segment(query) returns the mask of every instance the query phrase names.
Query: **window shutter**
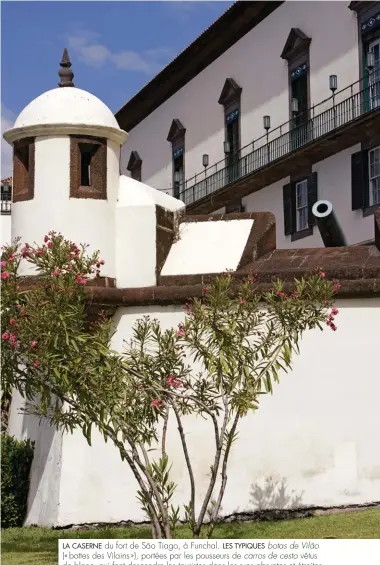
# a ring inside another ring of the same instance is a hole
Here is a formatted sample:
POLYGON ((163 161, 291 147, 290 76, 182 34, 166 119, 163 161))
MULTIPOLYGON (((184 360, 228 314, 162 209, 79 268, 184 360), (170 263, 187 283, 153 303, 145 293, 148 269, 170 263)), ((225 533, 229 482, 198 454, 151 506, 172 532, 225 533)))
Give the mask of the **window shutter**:
POLYGON ((369 151, 367 150, 362 151, 363 173, 363 209, 370 207, 370 201, 369 203, 370 198, 369 175, 369 151))
POLYGON ((131 178, 140 182, 141 182, 141 178, 142 176, 141 171, 142 173, 142 168, 141 163, 139 166, 135 166, 131 171, 131 178))
POLYGON ((103 142, 99 145, 94 154, 91 160, 91 184, 94 192, 101 194, 103 199, 107 199, 107 144, 103 142))
POLYGON ((313 172, 307 179, 308 191, 308 222, 309 226, 314 226, 316 222, 315 218, 312 212, 313 205, 317 202, 318 198, 317 181, 317 172, 313 172))
POLYGON ((13 202, 16 202, 34 199, 34 138, 25 138, 14 143, 13 160, 13 202))
POLYGON ((293 196, 294 191, 292 183, 283 186, 283 202, 284 224, 284 231, 285 235, 291 235, 295 230, 294 228, 295 224, 295 215, 294 204, 295 204, 293 196))
POLYGON ((351 159, 351 179, 352 201, 352 210, 362 209, 368 206, 369 195, 368 176, 368 150, 363 151, 352 154, 351 159))

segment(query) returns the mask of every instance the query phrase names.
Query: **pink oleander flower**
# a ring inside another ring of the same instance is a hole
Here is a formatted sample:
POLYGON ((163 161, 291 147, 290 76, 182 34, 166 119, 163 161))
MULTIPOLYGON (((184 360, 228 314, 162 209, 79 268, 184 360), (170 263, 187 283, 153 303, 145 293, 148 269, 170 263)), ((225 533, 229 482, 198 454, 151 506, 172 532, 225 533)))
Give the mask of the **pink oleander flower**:
POLYGON ((181 381, 174 376, 169 376, 167 379, 167 383, 169 387, 175 388, 179 388, 181 385, 181 381))
POLYGON ((7 265, 7 261, 1 261, 1 267, 6 267, 7 265))
POLYGON ((244 305, 245 304, 245 300, 241 299, 240 299, 239 303, 240 305, 244 305))
POLYGON ((184 334, 184 328, 183 324, 179 324, 178 327, 177 331, 176 333, 177 337, 182 337, 184 334))
POLYGON ((160 407, 162 403, 161 404, 161 400, 157 399, 156 399, 152 401, 151 404, 152 407, 156 407, 156 408, 160 407))
POLYGON ((326 276, 324 272, 320 272, 320 278, 324 279, 326 276))
POLYGON ((58 268, 57 268, 53 271, 52 276, 58 278, 60 276, 61 272, 62 271, 58 268))
POLYGON ((5 280, 9 279, 10 275, 9 272, 5 271, 1 274, 1 278, 4 280, 5 280))
POLYGON ((183 307, 183 311, 184 311, 186 315, 190 316, 192 313, 191 307, 190 304, 186 303, 183 307))
POLYGON ((49 239, 48 235, 45 235, 44 237, 44 241, 46 244, 49 240, 49 239))
POLYGON ((286 296, 284 292, 280 291, 277 291, 276 293, 278 297, 282 299, 282 298, 286 298, 284 297, 286 296))
POLYGON ((23 258, 30 256, 31 252, 30 245, 27 243, 26 243, 24 248, 21 250, 21 254, 23 258))
POLYGON ((337 314, 338 316, 339 310, 335 307, 331 309, 333 310, 331 311, 332 315, 336 316, 337 314))
POLYGON ((31 348, 33 349, 37 347, 38 343, 36 340, 33 340, 30 345, 31 348))
POLYGON ((204 293, 207 293, 209 291, 208 287, 204 287, 203 290, 204 293))
POLYGON ((78 273, 75 279, 75 282, 80 285, 86 285, 87 283, 87 279, 84 278, 80 272, 79 275, 78 273))
POLYGON ((40 362, 36 360, 36 361, 33 362, 33 366, 36 368, 38 368, 40 366, 40 362))
POLYGON ((14 318, 12 318, 9 320, 9 324, 12 326, 15 325, 16 321, 14 318))
POLYGON ((106 262, 102 259, 99 260, 100 265, 104 265, 105 263, 106 262))
POLYGON ((341 287, 341 285, 339 283, 335 282, 334 281, 332 288, 333 292, 337 292, 341 287))
POLYGON ((49 249, 52 248, 53 244, 51 241, 48 241, 47 246, 49 249))
POLYGON ((330 327, 333 331, 336 331, 337 328, 334 322, 334 316, 333 312, 331 312, 328 317, 326 321, 326 325, 330 327))
POLYGON ((9 336, 9 341, 12 347, 15 347, 17 343, 17 338, 16 334, 12 333, 10 333, 9 336))
POLYGON ((10 336, 8 332, 4 332, 2 335, 2 339, 4 340, 8 340, 10 336))
POLYGON ((297 291, 293 291, 291 294, 291 295, 293 298, 297 298, 298 297, 298 293, 297 291))

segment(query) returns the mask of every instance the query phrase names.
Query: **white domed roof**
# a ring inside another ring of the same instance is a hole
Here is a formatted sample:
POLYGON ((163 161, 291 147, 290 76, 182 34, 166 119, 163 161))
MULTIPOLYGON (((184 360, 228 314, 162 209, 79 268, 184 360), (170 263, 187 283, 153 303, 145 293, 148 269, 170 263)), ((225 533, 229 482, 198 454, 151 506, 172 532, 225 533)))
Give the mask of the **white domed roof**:
POLYGON ((21 128, 42 125, 50 125, 59 124, 97 126, 120 129, 116 119, 110 109, 99 99, 93 95, 83 90, 73 87, 66 87, 53 89, 44 93, 32 101, 20 114, 16 120, 13 128, 21 128))

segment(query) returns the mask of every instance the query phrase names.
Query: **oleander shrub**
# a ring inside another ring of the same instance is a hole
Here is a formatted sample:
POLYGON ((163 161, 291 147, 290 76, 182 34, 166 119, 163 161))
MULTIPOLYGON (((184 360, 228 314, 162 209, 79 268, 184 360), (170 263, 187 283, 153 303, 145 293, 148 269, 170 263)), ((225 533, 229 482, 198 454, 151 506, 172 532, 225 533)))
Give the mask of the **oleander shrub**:
MULTIPOLYGON (((229 458, 239 434, 241 420, 258 409, 263 395, 272 393, 281 376, 292 368, 292 359, 299 351, 302 336, 306 331, 320 329, 325 324, 336 332, 335 318, 339 311, 333 304, 339 283, 327 280, 325 273, 316 268, 305 277, 291 284, 274 281, 270 288, 256 285, 254 272, 241 279, 228 272, 211 280, 209 287, 203 287, 201 297, 192 299, 185 305, 182 320, 177 327, 163 328, 158 320, 146 316, 136 321, 131 340, 126 341, 123 353, 112 350, 113 321, 110 312, 99 312, 92 283, 97 278, 104 263, 97 251, 89 256, 86 245, 77 245, 51 230, 39 245, 21 244, 21 240, 3 248, 1 259, 1 326, 3 390, 9 394, 16 389, 27 402, 25 408, 29 414, 48 419, 55 428, 65 432, 81 430, 90 446, 92 431, 96 429, 117 448, 123 461, 129 466, 138 484, 138 500, 152 527, 152 536, 156 539, 171 539, 182 518, 189 524, 194 539, 200 538, 206 524, 206 535, 210 538, 219 519, 229 471, 229 458), (188 416, 201 417, 214 439, 209 455, 208 487, 200 492, 198 475, 200 451, 190 455, 188 429, 188 416), (189 487, 186 505, 177 505, 177 485, 172 479, 171 467, 173 451, 167 440, 168 421, 177 427, 189 487), (31 285, 18 275, 22 261, 38 275, 31 285)), ((4 516, 12 517, 8 509, 4 516)))
POLYGON ((17 440, 13 437, 3 433, 1 435, 1 527, 5 528, 22 526, 26 515, 30 472, 34 450, 34 444, 29 440, 17 440))

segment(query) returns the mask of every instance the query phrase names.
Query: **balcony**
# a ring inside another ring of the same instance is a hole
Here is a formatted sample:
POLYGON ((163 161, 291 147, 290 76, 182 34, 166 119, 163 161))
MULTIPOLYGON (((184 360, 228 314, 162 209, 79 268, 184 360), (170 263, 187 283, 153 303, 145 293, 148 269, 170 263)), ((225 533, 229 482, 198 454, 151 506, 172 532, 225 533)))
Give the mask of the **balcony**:
POLYGON ((11 212, 12 188, 12 178, 8 176, 8 178, 1 180, 1 215, 8 214, 12 213, 11 212))
POLYGON ((364 86, 362 81, 358 81, 311 108, 306 116, 297 115, 294 119, 272 130, 241 149, 236 161, 226 166, 226 158, 220 161, 186 181, 179 197, 191 212, 208 213, 226 204, 231 198, 238 199, 277 181, 296 171, 305 163, 315 163, 378 133, 380 129, 380 77, 376 77, 376 81, 372 80, 370 86, 364 86))
POLYGON ((11 212, 11 199, 9 198, 4 198, 4 196, 2 193, 1 198, 1 214, 10 214, 11 212))

